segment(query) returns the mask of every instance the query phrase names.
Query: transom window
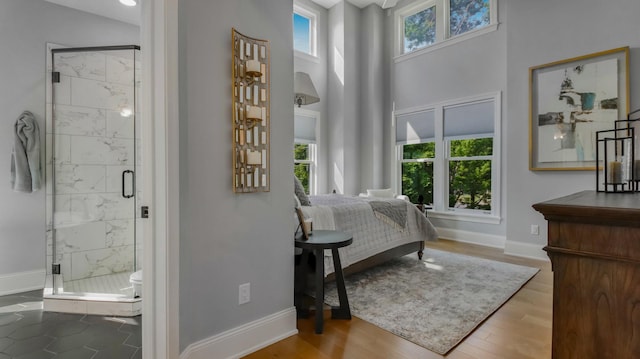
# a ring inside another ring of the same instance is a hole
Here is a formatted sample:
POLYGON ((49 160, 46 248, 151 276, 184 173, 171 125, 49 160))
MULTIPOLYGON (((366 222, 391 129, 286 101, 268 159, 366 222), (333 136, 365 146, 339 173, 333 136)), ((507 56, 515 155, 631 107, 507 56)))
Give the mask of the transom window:
POLYGON ((407 53, 435 43, 436 39, 436 6, 432 6, 405 17, 404 18, 404 53, 407 53))
POLYGON ((409 53, 447 40, 497 23, 496 16, 496 0, 424 0, 396 11, 397 35, 398 46, 397 55, 409 53))
POLYGON ((499 181, 499 156, 497 156, 499 145, 499 94, 458 100, 417 109, 396 112, 395 117, 398 170, 397 191, 408 196, 413 203, 424 202, 437 217, 439 213, 447 218, 477 218, 485 216, 492 219, 487 222, 499 221, 499 202, 496 198, 500 192, 499 181))
POLYGON ((293 36, 294 50, 309 55, 316 56, 316 15, 311 11, 294 4, 293 23, 293 36))

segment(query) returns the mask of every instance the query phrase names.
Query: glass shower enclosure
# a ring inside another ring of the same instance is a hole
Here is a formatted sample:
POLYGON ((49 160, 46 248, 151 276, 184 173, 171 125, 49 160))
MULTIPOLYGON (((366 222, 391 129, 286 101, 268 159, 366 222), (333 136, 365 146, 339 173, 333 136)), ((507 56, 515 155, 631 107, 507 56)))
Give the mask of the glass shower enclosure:
POLYGON ((47 144, 46 192, 47 244, 47 286, 50 290, 45 290, 45 298, 63 298, 67 299, 129 302, 139 300, 129 280, 132 273, 141 269, 141 230, 138 204, 143 194, 141 172, 139 117, 137 102, 140 85, 140 61, 139 46, 118 46, 75 48, 51 48, 48 64, 49 90, 47 100, 46 140, 47 144))

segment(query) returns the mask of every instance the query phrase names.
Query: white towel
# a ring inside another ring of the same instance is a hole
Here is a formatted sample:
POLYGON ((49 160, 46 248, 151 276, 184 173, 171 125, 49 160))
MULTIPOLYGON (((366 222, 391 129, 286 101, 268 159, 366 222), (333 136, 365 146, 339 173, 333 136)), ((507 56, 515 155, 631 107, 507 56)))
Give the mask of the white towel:
POLYGON ((15 124, 14 129, 14 145, 12 150, 11 163, 11 183, 13 191, 29 193, 37 191, 41 185, 40 142, 40 136, 37 121, 31 112, 25 111, 20 115, 15 124))

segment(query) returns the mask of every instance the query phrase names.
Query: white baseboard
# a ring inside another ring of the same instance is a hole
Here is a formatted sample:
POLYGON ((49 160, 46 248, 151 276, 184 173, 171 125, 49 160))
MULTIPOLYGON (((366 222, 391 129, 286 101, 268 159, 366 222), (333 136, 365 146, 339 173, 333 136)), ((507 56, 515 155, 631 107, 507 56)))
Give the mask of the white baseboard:
POLYGON ((503 236, 488 234, 472 232, 454 229, 437 227, 437 229, 439 238, 453 240, 466 243, 474 244, 503 249, 505 246, 506 238, 503 236))
POLYGON ((44 268, 40 270, 29 271, 0 275, 0 296, 36 290, 42 289, 44 288, 46 272, 44 268))
POLYGON ((439 238, 452 240, 467 243, 474 244, 503 249, 505 254, 510 255, 539 260, 543 260, 548 261, 549 259, 545 251, 542 250, 542 246, 535 244, 512 241, 509 241, 503 236, 479 233, 447 228, 437 228, 439 238))
POLYGON ((525 243, 513 241, 506 241, 505 248, 504 250, 505 254, 523 257, 540 260, 550 261, 546 253, 542 248, 543 246, 537 244, 525 243))
POLYGON ((243 325, 241 326, 189 345, 180 355, 180 359, 209 359, 213 358, 228 359, 235 359, 247 355, 290 336, 297 334, 296 321, 296 311, 293 307, 282 311, 243 325))

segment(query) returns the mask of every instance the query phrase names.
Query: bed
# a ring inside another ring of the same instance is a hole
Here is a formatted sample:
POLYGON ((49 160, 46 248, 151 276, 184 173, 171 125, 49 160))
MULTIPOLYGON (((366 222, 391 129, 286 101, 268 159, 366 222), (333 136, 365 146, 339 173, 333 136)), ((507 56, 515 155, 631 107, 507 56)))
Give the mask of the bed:
MULTIPOLYGON (((353 273, 383 262, 389 259, 414 252, 421 257, 425 241, 437 240, 437 233, 435 228, 421 211, 413 204, 402 199, 346 196, 337 194, 308 196, 312 206, 301 206, 304 217, 312 219, 314 230, 319 229, 340 230, 353 234, 353 243, 349 246, 339 249, 341 262, 345 274, 353 273)), ((333 262, 330 251, 326 251, 324 261, 326 275, 334 272, 333 262)))

